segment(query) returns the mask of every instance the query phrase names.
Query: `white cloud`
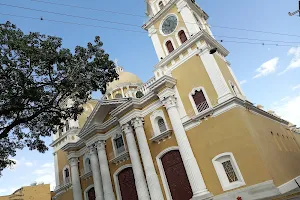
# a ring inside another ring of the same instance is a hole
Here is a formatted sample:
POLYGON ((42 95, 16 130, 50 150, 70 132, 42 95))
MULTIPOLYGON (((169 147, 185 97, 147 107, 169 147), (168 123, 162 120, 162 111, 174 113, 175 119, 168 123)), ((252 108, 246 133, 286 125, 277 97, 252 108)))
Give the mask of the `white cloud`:
POLYGON ((32 167, 34 164, 32 162, 28 161, 24 163, 26 167, 27 166, 28 167, 32 167))
POLYGON ((278 75, 281 75, 288 71, 296 68, 300 68, 300 47, 292 47, 290 50, 289 48, 288 55, 292 55, 293 57, 288 66, 285 70, 279 73, 278 75))
POLYGON ((300 95, 297 96, 292 98, 287 98, 289 99, 284 98, 282 98, 286 100, 280 102, 283 102, 279 104, 272 108, 275 112, 277 114, 282 117, 282 118, 291 122, 292 123, 298 125, 296 126, 300 126, 300 95))
POLYGON ((7 189, 0 189, 0 194, 4 193, 8 191, 7 189))
POLYGON ((252 78, 258 78, 260 77, 269 75, 269 74, 274 72, 276 71, 279 60, 279 58, 277 57, 274 58, 264 63, 257 69, 256 68, 256 72, 259 73, 252 78))
POLYGON ((46 184, 50 184, 51 191, 52 190, 54 190, 55 184, 54 164, 54 163, 46 163, 42 165, 37 169, 33 171, 33 174, 39 175, 38 176, 35 180, 37 183, 41 183, 42 182, 46 184))
POLYGON ((292 90, 295 90, 300 89, 300 83, 299 85, 294 86, 293 85, 292 90))
POLYGON ((240 84, 242 85, 246 83, 247 81, 248 80, 243 80, 239 82, 241 83, 240 84))

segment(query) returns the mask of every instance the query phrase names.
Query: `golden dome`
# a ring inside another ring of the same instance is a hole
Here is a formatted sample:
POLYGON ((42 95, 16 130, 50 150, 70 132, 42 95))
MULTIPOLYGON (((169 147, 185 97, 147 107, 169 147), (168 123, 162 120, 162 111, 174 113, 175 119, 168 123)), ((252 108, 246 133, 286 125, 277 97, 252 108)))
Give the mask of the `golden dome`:
POLYGON ((119 71, 118 73, 119 75, 119 79, 112 82, 108 84, 107 91, 110 91, 121 86, 129 85, 134 84, 142 84, 142 82, 140 78, 138 78, 138 76, 132 73, 123 71, 119 71))

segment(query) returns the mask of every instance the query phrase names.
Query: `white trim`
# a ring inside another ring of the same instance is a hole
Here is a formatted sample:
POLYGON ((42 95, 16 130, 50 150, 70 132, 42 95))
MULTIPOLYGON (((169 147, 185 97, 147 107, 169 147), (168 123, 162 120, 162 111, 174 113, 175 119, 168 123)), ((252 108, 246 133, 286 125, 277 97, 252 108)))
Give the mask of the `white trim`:
POLYGON ((66 165, 65 166, 62 170, 63 179, 64 183, 66 183, 66 179, 64 171, 66 170, 64 169, 68 169, 69 173, 69 180, 71 177, 71 172, 70 167, 68 164, 66 165))
POLYGON ((115 186, 116 196, 117 194, 117 200, 122 200, 122 197, 119 184, 118 177, 119 173, 123 170, 127 168, 132 168, 132 164, 128 164, 124 165, 119 168, 115 171, 113 175, 115 186))
POLYGON ((284 194, 293 190, 297 188, 298 188, 298 187, 297 183, 298 183, 300 186, 300 176, 298 176, 285 183, 279 186, 278 187, 279 190, 281 194, 284 194), (296 184, 296 180, 297 182, 296 184))
POLYGON ((199 87, 193 88, 189 94, 189 99, 191 103, 193 108, 196 115, 200 113, 199 112, 192 96, 193 95, 197 92, 196 91, 200 92, 201 90, 203 93, 205 98, 207 103, 208 103, 209 108, 212 108, 212 105, 208 96, 204 88, 205 87, 200 86, 199 87))
POLYGON ((163 36, 169 36, 173 34, 176 30, 178 26, 179 22, 178 16, 174 13, 170 13, 164 17, 161 21, 159 27, 160 34, 163 36), (173 32, 168 34, 164 34, 162 30, 162 26, 165 21, 168 17, 169 17, 171 16, 175 16, 177 21, 177 24, 173 32))
POLYGON ((158 122, 158 118, 162 118, 165 124, 166 130, 170 130, 169 129, 166 119, 164 115, 163 110, 159 109, 160 110, 156 110, 151 114, 150 119, 152 126, 153 131, 153 135, 152 137, 160 135, 161 133, 159 129, 158 122))
POLYGON ((86 164, 86 160, 89 159, 90 161, 90 158, 89 153, 85 153, 87 154, 84 154, 83 158, 83 162, 84 170, 85 174, 92 171, 91 166, 90 164, 89 169, 89 171, 86 164))
POLYGON ((230 152, 226 152, 218 155, 213 158, 212 161, 213 164, 220 182, 223 190, 226 191, 234 189, 242 186, 246 184, 241 173, 237 163, 232 153, 230 152), (238 179, 239 180, 231 183, 230 183, 227 176, 223 166, 222 163, 229 160, 231 163, 233 168, 238 179))
POLYGON ((169 37, 165 39, 162 45, 166 55, 168 55, 175 51, 176 50, 178 45, 176 45, 176 44, 173 39, 174 38, 169 37), (166 43, 167 41, 171 41, 172 44, 174 49, 172 52, 169 52, 167 48, 166 43))
POLYGON ((125 143, 124 136, 121 130, 120 132, 116 133, 113 135, 111 137, 112 147, 113 145, 114 158, 116 158, 120 153, 118 154, 116 150, 116 148, 115 139, 118 137, 116 136, 121 136, 121 138, 122 138, 125 150, 123 153, 126 152, 127 147, 125 143))
POLYGON ((165 2, 162 0, 158 0, 156 3, 156 7, 158 11, 158 12, 163 9, 164 5, 165 7, 165 2), (159 5, 160 1, 161 2, 163 3, 163 7, 161 9, 159 5))
POLYGON ((162 157, 167 153, 170 151, 174 150, 178 150, 179 152, 179 147, 177 146, 171 146, 173 147, 169 147, 160 152, 156 157, 156 162, 157 162, 160 174, 164 188, 167 199, 168 200, 172 200, 172 198, 170 190, 168 183, 167 178, 165 174, 163 166, 161 161, 161 157, 162 157))
MULTIPOLYGON (((190 38, 190 36, 188 32, 185 27, 179 27, 176 32, 175 37, 178 45, 179 47, 182 43, 183 44, 180 39, 178 34, 179 34, 180 31, 184 31, 184 32, 186 36, 188 41, 190 38)), ((184 44, 186 42, 185 40, 184 44)))
POLYGON ((92 184, 88 186, 84 191, 84 200, 89 200, 87 192, 92 188, 94 187, 94 184, 92 184))

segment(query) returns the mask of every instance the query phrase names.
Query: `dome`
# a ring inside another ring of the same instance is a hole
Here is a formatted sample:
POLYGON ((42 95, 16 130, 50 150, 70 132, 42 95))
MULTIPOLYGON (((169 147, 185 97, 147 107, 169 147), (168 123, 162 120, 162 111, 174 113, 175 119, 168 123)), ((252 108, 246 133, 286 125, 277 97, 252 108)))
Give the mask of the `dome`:
POLYGON ((122 69, 118 69, 119 79, 112 82, 108 84, 107 90, 108 92, 114 90, 114 89, 119 87, 122 86, 134 84, 138 84, 138 85, 142 84, 142 82, 140 78, 138 78, 138 76, 132 73, 123 71, 122 69))

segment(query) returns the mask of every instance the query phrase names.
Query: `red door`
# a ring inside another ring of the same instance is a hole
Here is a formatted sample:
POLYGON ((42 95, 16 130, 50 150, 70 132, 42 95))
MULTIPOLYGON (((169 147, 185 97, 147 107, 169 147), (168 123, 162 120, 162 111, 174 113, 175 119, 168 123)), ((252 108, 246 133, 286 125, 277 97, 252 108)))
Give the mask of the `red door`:
POLYGON ((121 171, 118 176, 119 184, 122 197, 122 200, 138 200, 138 197, 136 189, 135 181, 132 168, 130 167, 121 171))
POLYGON ((96 200, 95 191, 93 186, 90 190, 89 188, 88 195, 88 200, 96 200))
POLYGON ((173 200, 189 200, 191 199, 193 195, 191 187, 182 161, 180 153, 178 150, 174 150, 165 154, 161 159, 164 170, 168 183, 169 187, 172 197, 173 200))

